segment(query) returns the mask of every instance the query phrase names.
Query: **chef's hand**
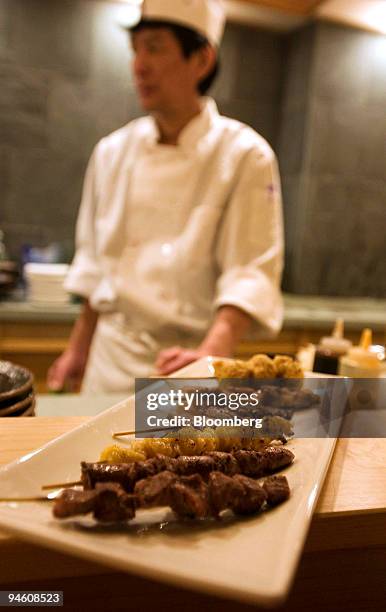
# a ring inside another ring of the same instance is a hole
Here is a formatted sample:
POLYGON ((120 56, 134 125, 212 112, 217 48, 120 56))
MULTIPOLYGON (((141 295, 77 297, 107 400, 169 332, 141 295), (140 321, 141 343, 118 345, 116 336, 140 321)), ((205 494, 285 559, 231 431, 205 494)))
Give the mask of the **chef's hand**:
POLYGON ((161 375, 167 375, 205 356, 211 355, 221 357, 227 357, 231 356, 239 340, 245 333, 251 325, 252 320, 249 315, 238 308, 231 305, 225 305, 218 310, 214 319, 213 323, 203 341, 196 350, 186 349, 177 346, 169 348, 160 352, 157 359, 156 364, 158 371, 161 375))
POLYGON ((204 356, 210 354, 198 349, 194 350, 175 346, 161 351, 158 356, 156 362, 156 367, 160 375, 168 375, 199 359, 204 356))
POLYGON ((65 391, 68 392, 74 392, 79 390, 86 364, 85 360, 75 353, 71 351, 65 351, 52 365, 49 370, 47 377, 47 385, 50 391, 57 392, 65 391))

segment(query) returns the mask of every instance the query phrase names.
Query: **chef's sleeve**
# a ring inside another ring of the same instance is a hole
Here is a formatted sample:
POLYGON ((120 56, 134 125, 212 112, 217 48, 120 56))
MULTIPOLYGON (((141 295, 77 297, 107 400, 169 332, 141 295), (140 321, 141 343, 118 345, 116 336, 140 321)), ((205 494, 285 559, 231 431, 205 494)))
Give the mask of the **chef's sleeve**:
POLYGON ((95 230, 96 216, 96 211, 98 203, 98 193, 96 181, 96 152, 95 150, 89 162, 86 173, 83 187, 82 198, 76 228, 76 252, 65 283, 65 288, 69 292, 89 299, 102 280, 102 273, 98 259, 96 244, 96 234, 95 230))
POLYGON ((220 273, 216 289, 215 309, 228 304, 239 308, 251 316, 264 331, 275 333, 281 329, 283 314, 283 306, 280 287, 283 264, 283 252, 284 248, 281 192, 279 174, 275 155, 268 146, 266 151, 253 150, 249 152, 240 170, 238 179, 224 215, 218 238, 216 249, 216 258, 220 273))

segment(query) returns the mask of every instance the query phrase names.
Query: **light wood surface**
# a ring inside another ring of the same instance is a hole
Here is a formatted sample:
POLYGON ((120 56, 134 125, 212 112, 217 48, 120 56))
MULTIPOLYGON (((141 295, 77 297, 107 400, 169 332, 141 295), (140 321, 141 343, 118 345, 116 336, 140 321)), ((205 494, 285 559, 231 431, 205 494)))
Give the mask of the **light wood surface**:
POLYGON ((87 417, 52 417, 45 418, 0 418, 0 465, 4 465, 30 452, 39 448, 48 442, 73 429, 87 420, 87 417))
POLYGON ((332 462, 317 508, 316 513, 324 517, 340 513, 351 514, 372 513, 378 510, 386 510, 386 440, 382 438, 376 439, 352 438, 354 439, 339 439, 332 462))
MULTIPOLYGON (((350 609, 360 612, 381 608, 386 596, 386 585, 383 571, 386 561, 386 439, 354 439, 339 441, 319 500, 293 587, 284 608, 285 612, 312 610, 316 612, 350 609), (320 598, 321 585, 324 593, 320 598)), ((67 609, 80 610, 80 603, 95 610, 118 609, 127 610, 127 593, 134 609, 153 610, 155 604, 173 612, 182 608, 187 612, 194 612, 198 609, 216 612, 257 612, 257 608, 220 600, 137 577, 114 572, 105 567, 19 541, 8 535, 0 533, 0 556, 8 562, 1 564, 0 589, 49 590, 64 590, 67 609)), ((85 422, 87 417, 0 419, 0 465, 5 464, 41 446, 58 436, 85 422)))

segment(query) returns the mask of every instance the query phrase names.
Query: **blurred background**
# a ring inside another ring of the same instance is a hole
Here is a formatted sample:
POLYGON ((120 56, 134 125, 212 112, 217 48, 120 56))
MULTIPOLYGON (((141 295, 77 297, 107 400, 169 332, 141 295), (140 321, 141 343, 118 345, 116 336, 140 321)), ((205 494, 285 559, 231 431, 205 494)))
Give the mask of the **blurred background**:
MULTIPOLYGON (((386 2, 367 0, 235 0, 226 3, 230 17, 221 51, 221 74, 212 92, 222 113, 248 123, 266 138, 278 154, 282 178, 286 231, 286 264, 283 286, 286 296, 286 321, 280 349, 290 352, 305 338, 304 329, 331 327, 336 316, 356 311, 360 321, 347 322, 356 333, 364 322, 379 331, 382 344, 385 335, 386 261, 386 2), (304 296, 328 297, 329 302, 314 302, 311 310, 298 298, 304 296), (320 313, 323 308, 330 313, 323 318, 320 313)), ((125 1, 91 0, 0 0, 0 222, 4 259, 20 262, 30 261, 69 262, 73 256, 75 223, 86 164, 95 144, 101 138, 140 114, 130 73, 131 51, 123 25, 127 19, 129 7, 125 1)), ((43 364, 47 364, 64 345, 77 309, 72 304, 53 315, 52 309, 30 313, 8 292, 12 305, 0 304, 0 356, 30 365, 42 358, 37 348, 40 341, 52 351, 43 364), (35 329, 21 326, 34 321, 35 329)))
MULTIPOLYGON (((334 23, 310 11, 331 2, 269 0, 262 2, 231 2, 229 11, 231 15, 221 52, 222 72, 212 92, 222 112, 246 122, 266 137, 278 154, 282 174, 286 221, 287 255, 284 290, 304 294, 386 297, 385 227, 386 223, 386 35, 344 24, 334 23)), ((123 27, 128 9, 127 3, 93 0, 0 0, 0 221, 10 255, 19 260, 23 243, 42 246, 60 242, 67 260, 72 257, 74 229, 86 164, 94 145, 102 137, 140 114, 130 75, 130 48, 123 27)), ((362 27, 369 28, 364 5, 382 4, 362 1, 362 27)), ((386 31, 386 6, 382 22, 378 16, 373 25, 386 31)))

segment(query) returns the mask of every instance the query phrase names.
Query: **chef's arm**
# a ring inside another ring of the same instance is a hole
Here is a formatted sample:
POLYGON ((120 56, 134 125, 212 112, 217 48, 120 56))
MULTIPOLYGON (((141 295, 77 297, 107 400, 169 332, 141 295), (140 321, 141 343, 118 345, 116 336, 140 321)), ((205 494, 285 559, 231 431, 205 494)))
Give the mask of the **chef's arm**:
POLYGON ((83 306, 81 313, 74 326, 71 334, 68 346, 64 353, 53 363, 48 373, 47 380, 47 384, 50 390, 57 391, 66 390, 71 391, 78 390, 86 367, 90 346, 95 330, 98 318, 98 313, 92 309, 88 301, 86 301, 83 306))
POLYGON ((225 356, 223 357, 231 356, 239 341, 249 329, 252 323, 252 318, 243 311, 238 308, 231 305, 225 305, 218 310, 213 323, 198 350, 203 352, 206 355, 225 356))
POLYGON ((196 350, 185 349, 180 347, 172 347, 160 352, 157 359, 156 366, 161 375, 167 375, 191 363, 204 356, 210 355, 228 357, 232 355, 238 342, 248 330, 252 323, 252 318, 242 310, 231 305, 224 305, 219 309, 209 330, 203 341, 196 350))
POLYGON ((74 326, 70 338, 69 345, 67 350, 79 356, 80 359, 86 362, 88 356, 89 350, 96 326, 98 318, 98 313, 92 308, 87 299, 83 305, 81 313, 74 326))

